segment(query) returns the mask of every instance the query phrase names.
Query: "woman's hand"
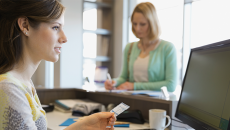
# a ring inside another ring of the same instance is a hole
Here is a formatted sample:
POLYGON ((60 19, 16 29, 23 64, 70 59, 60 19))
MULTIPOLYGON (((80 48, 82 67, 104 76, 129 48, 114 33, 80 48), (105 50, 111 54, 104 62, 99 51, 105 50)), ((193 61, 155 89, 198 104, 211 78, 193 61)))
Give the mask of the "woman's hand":
POLYGON ((97 113, 89 116, 84 117, 80 120, 79 120, 65 129, 66 130, 114 130, 113 125, 115 124, 116 118, 114 114, 115 113, 107 112, 99 112, 101 113, 97 113), (110 126, 110 128, 105 128, 108 126, 110 126))
POLYGON ((109 90, 113 90, 114 88, 115 81, 113 79, 112 82, 110 80, 106 80, 104 83, 105 87, 105 89, 109 90))
POLYGON ((116 120, 116 116, 115 118, 114 113, 108 112, 99 112, 101 113, 97 113, 84 118, 83 120, 79 121, 79 122, 81 125, 79 130, 114 130, 113 126, 116 120), (110 126, 110 128, 105 128, 108 126, 110 126))
POLYGON ((134 83, 128 82, 126 82, 120 85, 115 89, 119 90, 133 90, 134 88, 134 83))

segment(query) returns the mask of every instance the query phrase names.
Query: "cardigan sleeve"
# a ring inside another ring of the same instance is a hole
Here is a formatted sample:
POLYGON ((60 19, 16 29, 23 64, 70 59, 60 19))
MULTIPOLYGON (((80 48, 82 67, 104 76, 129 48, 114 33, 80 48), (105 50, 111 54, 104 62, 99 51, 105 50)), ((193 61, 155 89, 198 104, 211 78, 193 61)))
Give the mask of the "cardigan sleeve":
MULTIPOLYGON (((0 129, 9 129, 32 130, 36 130, 38 129, 35 122, 33 120, 32 109, 31 111, 30 105, 25 95, 21 89, 12 83, 0 83, 0 127, 1 125, 0 129)), ((44 127, 40 130, 44 130, 47 128, 45 127, 44 127)))
POLYGON ((127 44, 124 50, 123 60, 123 64, 121 73, 119 77, 115 79, 114 79, 116 83, 115 87, 116 85, 116 87, 125 82, 126 82, 128 75, 128 65, 127 67, 128 61, 127 60, 128 56, 128 52, 131 45, 131 43, 127 44))
POLYGON ((134 85, 134 90, 153 90, 160 91, 161 87, 166 86, 168 90, 168 91, 173 92, 175 90, 177 82, 177 59, 176 50, 173 44, 167 44, 164 51, 165 55, 164 60, 162 60, 162 64, 165 64, 165 80, 153 82, 135 82, 134 85))

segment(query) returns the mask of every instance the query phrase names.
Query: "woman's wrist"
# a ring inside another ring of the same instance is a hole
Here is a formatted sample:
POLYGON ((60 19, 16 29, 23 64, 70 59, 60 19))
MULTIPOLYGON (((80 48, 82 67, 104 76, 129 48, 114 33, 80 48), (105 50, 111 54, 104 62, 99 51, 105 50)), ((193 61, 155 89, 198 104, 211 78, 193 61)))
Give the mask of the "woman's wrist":
POLYGON ((116 88, 117 82, 116 80, 112 80, 114 81, 113 86, 114 87, 116 88))
POLYGON ((64 129, 65 130, 84 130, 83 126, 81 122, 82 121, 77 121, 79 122, 76 122, 64 129))
POLYGON ((135 82, 133 82, 133 90, 136 90, 135 86, 135 82))

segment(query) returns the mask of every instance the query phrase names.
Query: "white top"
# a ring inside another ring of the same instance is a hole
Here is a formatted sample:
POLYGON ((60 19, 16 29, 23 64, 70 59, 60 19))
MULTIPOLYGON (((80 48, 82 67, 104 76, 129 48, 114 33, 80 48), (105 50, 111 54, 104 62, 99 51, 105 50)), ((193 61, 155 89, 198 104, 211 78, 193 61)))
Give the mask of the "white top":
POLYGON ((133 74, 135 82, 148 82, 148 69, 149 59, 149 55, 144 58, 138 57, 134 63, 133 70, 133 74))
POLYGON ((34 89, 34 95, 31 88, 22 83, 17 79, 13 77, 10 73, 5 73, 7 74, 1 74, 0 77, 0 130, 47 130, 47 127, 46 114, 41 105, 39 100, 35 89, 34 86, 30 86, 34 89))

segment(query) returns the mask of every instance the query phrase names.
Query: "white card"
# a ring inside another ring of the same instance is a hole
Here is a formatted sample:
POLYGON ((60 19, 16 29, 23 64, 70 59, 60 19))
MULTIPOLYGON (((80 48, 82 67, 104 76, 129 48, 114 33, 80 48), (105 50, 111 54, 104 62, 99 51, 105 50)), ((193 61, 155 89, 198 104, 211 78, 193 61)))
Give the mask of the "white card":
POLYGON ((121 103, 114 108, 109 112, 111 112, 115 113, 115 116, 117 116, 129 108, 130 106, 127 105, 122 102, 123 103, 121 103))

